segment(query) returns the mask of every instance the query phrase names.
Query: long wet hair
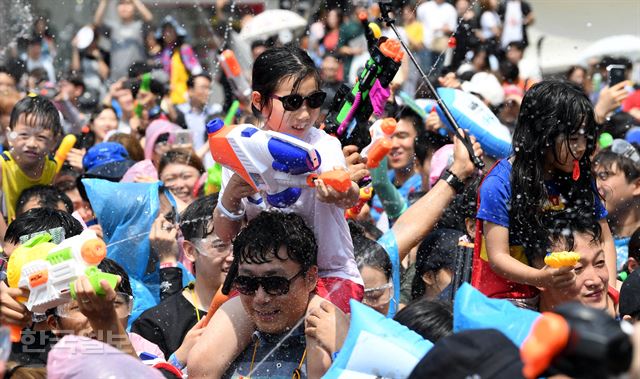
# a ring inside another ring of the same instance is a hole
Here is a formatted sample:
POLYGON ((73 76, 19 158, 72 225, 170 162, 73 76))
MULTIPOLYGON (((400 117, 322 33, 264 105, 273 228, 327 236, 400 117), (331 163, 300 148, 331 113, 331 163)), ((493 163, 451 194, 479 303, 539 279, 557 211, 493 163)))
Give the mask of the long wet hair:
POLYGON ((595 199, 592 185, 593 181, 590 158, 594 150, 597 130, 593 106, 584 91, 578 86, 570 82, 552 80, 541 82, 533 86, 524 96, 513 138, 514 157, 511 176, 510 237, 515 237, 525 248, 525 253, 530 260, 538 253, 543 253, 542 248, 549 237, 549 230, 545 227, 542 216, 548 197, 544 179, 544 170, 546 153, 550 148, 557 163, 559 159, 555 146, 556 140, 559 136, 572 156, 569 142, 570 136, 583 129, 587 140, 586 150, 579 161, 580 175, 579 179, 573 183, 571 174, 559 173, 555 179, 560 188, 566 189, 562 194, 569 206, 589 209, 594 212, 595 199))
POLYGON ((291 78, 293 79, 293 92, 297 91, 299 86, 303 80, 309 77, 313 77, 317 84, 317 88, 321 89, 321 79, 320 74, 313 61, 306 52, 298 47, 289 46, 271 48, 265 51, 258 57, 254 63, 252 73, 252 89, 261 94, 260 109, 259 109, 252 104, 252 111, 257 118, 261 116, 260 110, 268 104, 272 100, 271 97, 276 91, 278 86, 284 81, 291 78))

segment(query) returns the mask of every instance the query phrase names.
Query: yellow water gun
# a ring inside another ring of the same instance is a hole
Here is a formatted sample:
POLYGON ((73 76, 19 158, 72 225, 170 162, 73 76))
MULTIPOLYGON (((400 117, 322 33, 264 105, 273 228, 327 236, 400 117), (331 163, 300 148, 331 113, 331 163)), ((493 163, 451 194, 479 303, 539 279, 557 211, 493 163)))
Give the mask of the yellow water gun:
POLYGON ((544 259, 545 264, 553 268, 568 267, 576 265, 580 259, 580 254, 576 252, 570 251, 563 251, 559 252, 551 252, 546 255, 544 259))

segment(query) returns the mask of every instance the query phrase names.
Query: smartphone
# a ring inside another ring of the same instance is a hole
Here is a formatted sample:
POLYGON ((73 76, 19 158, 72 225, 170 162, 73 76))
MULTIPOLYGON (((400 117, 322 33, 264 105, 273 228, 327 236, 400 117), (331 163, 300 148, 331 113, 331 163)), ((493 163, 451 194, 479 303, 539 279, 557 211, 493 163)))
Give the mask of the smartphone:
POLYGON ((173 146, 180 146, 191 145, 192 143, 192 139, 191 132, 188 130, 177 130, 179 131, 171 132, 169 138, 169 143, 173 146))
POLYGON ((625 74, 626 68, 622 65, 609 65, 606 69, 608 73, 608 82, 609 88, 625 80, 625 74))

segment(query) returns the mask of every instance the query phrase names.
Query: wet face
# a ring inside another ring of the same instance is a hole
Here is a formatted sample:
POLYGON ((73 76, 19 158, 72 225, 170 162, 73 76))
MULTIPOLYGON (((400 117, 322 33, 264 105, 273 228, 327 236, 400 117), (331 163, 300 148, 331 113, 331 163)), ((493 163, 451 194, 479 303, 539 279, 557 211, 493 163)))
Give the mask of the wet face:
POLYGON ((390 168, 396 170, 408 168, 413 166, 415 157, 414 144, 417 133, 410 119, 401 119, 397 122, 397 126, 392 138, 392 148, 388 156, 390 168))
POLYGON ((555 149, 556 157, 554 157, 552 152, 548 149, 547 154, 547 162, 552 162, 553 168, 562 172, 569 173, 573 172, 574 160, 580 160, 583 156, 587 147, 587 137, 583 128, 578 131, 567 138, 563 135, 558 136, 555 141, 555 149))
POLYGON ((425 272, 422 277, 422 279, 425 284, 425 297, 432 299, 434 299, 451 283, 453 276, 453 271, 447 268, 442 268, 434 272, 434 271, 425 272))
POLYGON ((25 166, 36 166, 44 161, 45 157, 51 152, 54 146, 54 137, 52 131, 44 128, 40 125, 37 125, 37 121, 30 115, 21 114, 19 117, 13 130, 9 132, 9 142, 12 154, 17 162, 25 166))
POLYGON ((615 216, 618 212, 623 211, 632 206, 635 198, 640 195, 640 178, 629 183, 626 178, 623 170, 614 161, 609 168, 601 164, 595 165, 594 172, 596 177, 597 185, 600 195, 604 198, 604 202, 607 210, 611 216, 615 216))
MULTIPOLYGON (((51 329, 57 336, 74 335, 97 339, 96 332, 93 330, 87 317, 82 314, 76 300, 72 300, 71 302, 60 306, 56 309, 57 317, 49 316, 47 322, 51 329)), ((116 298, 114 301, 114 307, 119 321, 125 329, 127 325, 128 318, 132 308, 132 298, 124 293, 116 292, 116 298)))
POLYGON ((69 197, 73 204, 74 210, 75 212, 76 210, 85 222, 92 220, 94 217, 91 207, 90 203, 82 198, 78 189, 74 187, 75 188, 65 191, 65 194, 69 197))
POLYGON ((198 107, 202 107, 208 103, 209 93, 211 82, 208 78, 204 77, 196 77, 193 84, 193 88, 189 89, 189 98, 192 104, 198 107))
POLYGON ((176 31, 173 26, 169 25, 165 25, 163 28, 163 37, 162 37, 165 44, 166 45, 170 45, 174 44, 177 40, 177 35, 176 31))
POLYGON ((2 72, 0 72, 0 94, 6 94, 10 92, 15 92, 16 90, 16 82, 14 78, 6 73, 2 72))
POLYGON ((114 110, 109 108, 103 110, 94 120, 92 124, 92 130, 95 134, 97 141, 103 141, 107 133, 111 131, 116 130, 118 126, 118 119, 114 110))
MULTIPOLYGON (((601 309, 605 309, 608 304, 608 282, 609 276, 605 262, 603 246, 600 242, 591 242, 592 237, 587 234, 575 234, 575 245, 573 250, 579 253, 581 257, 574 270, 576 275, 575 285, 567 289, 557 289, 549 288, 542 292, 541 296, 551 296, 553 300, 553 304, 556 305, 571 301, 578 301, 586 306, 601 309)), ((552 246, 552 251, 562 251, 567 249, 559 244, 556 246, 552 246)))
POLYGON ((286 259, 281 260, 273 256, 271 261, 261 264, 240 263, 239 268, 239 276, 245 276, 253 278, 263 278, 275 276, 290 279, 288 292, 281 295, 272 295, 266 292, 261 285, 253 295, 239 294, 245 310, 260 332, 279 334, 294 328, 306 312, 311 292, 315 289, 317 278, 317 267, 313 267, 306 273, 301 273, 301 265, 291 260, 287 256, 285 247, 281 247, 277 257, 286 259))
POLYGON ((339 69, 339 64, 337 59, 333 57, 329 56, 323 59, 321 67, 321 74, 323 81, 331 83, 337 81, 337 77, 339 69))
MULTIPOLYGON (((283 107, 282 102, 275 98, 273 98, 268 101, 266 106, 262 108, 261 113, 265 117, 267 129, 291 135, 301 139, 305 138, 310 130, 314 125, 320 113, 320 108, 312 109, 308 105, 306 100, 299 109, 292 111, 286 111, 283 107)), ((301 81, 297 89, 293 89, 294 81, 293 77, 281 81, 273 95, 281 97, 293 94, 298 94, 304 97, 314 92, 319 90, 319 84, 313 76, 309 76, 301 81)), ((258 110, 262 107, 259 105, 260 93, 253 91, 253 104, 258 110)))
POLYGON ((364 304, 369 306, 385 316, 388 313, 391 299, 393 295, 393 288, 390 284, 383 271, 375 267, 369 266, 364 266, 360 271, 365 286, 363 302, 364 304))
MULTIPOLYGON (((193 242, 187 241, 187 243, 192 243, 195 248, 195 264, 197 276, 200 278, 205 277, 209 280, 215 281, 215 283, 223 283, 229 270, 231 264, 233 260, 231 244, 220 239, 214 231, 203 238, 193 242)), ((213 225, 208 226, 213 230, 213 225)))
MULTIPOLYGON (((33 209, 42 207, 41 200, 40 198, 36 197, 31 197, 24 205, 21 209, 21 214, 33 209)), ((67 213, 67 209, 64 203, 65 202, 59 201, 56 205, 56 209, 67 213)))
POLYGON ((135 8, 131 0, 120 0, 117 7, 117 11, 118 15, 122 20, 127 21, 132 20, 134 16, 135 12, 135 8))
POLYGON ((186 164, 176 163, 172 163, 165 166, 160 174, 160 179, 171 191, 177 198, 186 203, 189 204, 194 200, 193 194, 193 190, 200 176, 200 172, 195 168, 186 164))
POLYGON ((134 106, 134 99, 131 90, 127 88, 121 88, 116 90, 114 96, 122 108, 124 112, 130 113, 133 112, 134 106))

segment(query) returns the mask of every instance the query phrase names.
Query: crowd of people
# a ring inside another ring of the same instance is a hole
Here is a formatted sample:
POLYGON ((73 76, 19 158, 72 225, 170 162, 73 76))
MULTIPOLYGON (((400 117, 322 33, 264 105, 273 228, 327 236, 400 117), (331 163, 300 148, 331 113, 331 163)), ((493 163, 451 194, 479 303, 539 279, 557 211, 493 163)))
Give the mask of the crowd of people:
MULTIPOLYGON (((301 38, 283 42, 278 35, 251 42, 250 97, 240 91, 211 60, 191 45, 180 12, 160 19, 140 0, 100 0, 92 22, 81 28, 72 40, 68 67, 58 67, 56 37, 43 17, 37 18, 31 35, 8 48, 0 69, 1 182, 2 186, 0 316, 3 327, 21 329, 21 336, 7 348, 8 333, 0 332, 0 372, 7 378, 77 377, 104 371, 115 377, 149 376, 208 378, 278 377, 319 378, 326 374, 341 352, 350 324, 351 301, 360 302, 435 344, 410 377, 523 377, 520 356, 513 353, 500 376, 486 369, 493 356, 474 344, 484 340, 515 351, 519 348, 496 330, 473 336, 455 332, 453 304, 457 289, 466 281, 486 296, 538 312, 550 312, 571 301, 632 323, 640 319, 640 141, 640 88, 630 81, 632 62, 624 57, 603 57, 550 78, 522 60, 529 43, 527 28, 535 22, 534 10, 525 0, 435 0, 391 2, 399 33, 379 22, 381 38, 402 39, 434 86, 468 93, 491 112, 512 138, 509 156, 493 155, 468 129, 455 132, 441 112, 415 108, 433 97, 406 53, 383 95, 366 99, 375 111, 369 124, 395 119, 388 155, 374 168, 355 146, 346 144, 323 129, 342 87, 353 88, 369 58, 368 31, 359 16, 376 21, 386 9, 365 1, 328 2, 314 14, 301 38), (248 180, 253 178, 214 161, 206 128, 217 118, 295 137, 311 146, 321 158, 316 173, 346 171, 350 183, 340 191, 321 179, 295 191, 297 198, 283 206, 248 180), (106 257, 97 266, 102 272, 117 275, 115 285, 81 276, 73 283, 73 297, 43 313, 33 312, 24 304, 31 294, 11 269, 26 250, 78 236, 87 229, 106 242, 106 257), (556 268, 544 260, 550 252, 579 252, 573 263, 556 268), (471 355, 454 372, 442 369, 457 362, 456 343, 471 355), (220 83, 225 93, 219 104, 213 100, 212 87, 220 83), (612 83, 611 66, 622 67, 624 80, 612 83), (75 136, 72 149, 62 152, 66 136, 75 136), (71 345, 85 358, 76 361, 66 350, 71 345), (107 20, 108 7, 114 7, 117 17, 107 20)), ((219 0, 221 18, 229 4, 219 0)))

